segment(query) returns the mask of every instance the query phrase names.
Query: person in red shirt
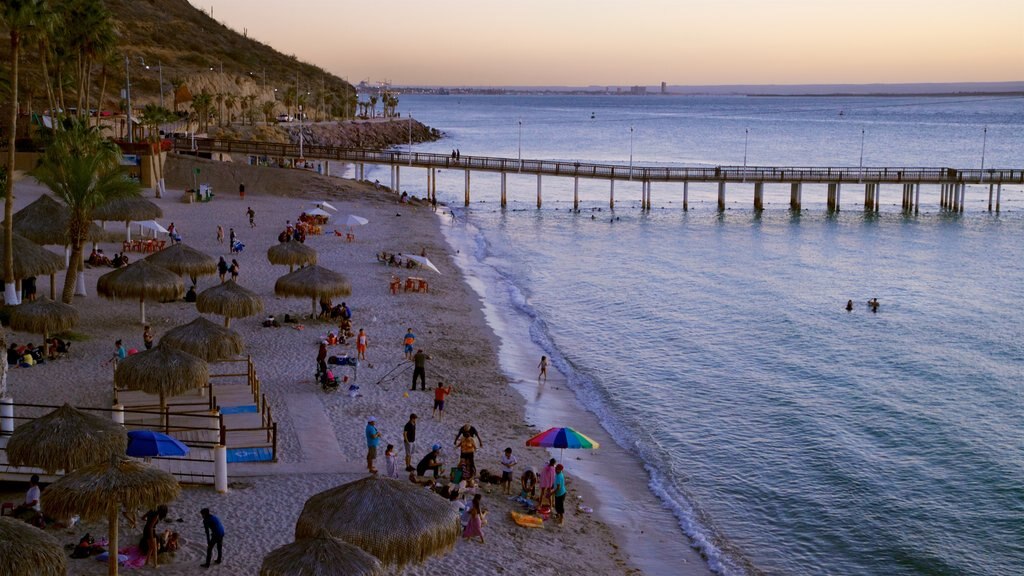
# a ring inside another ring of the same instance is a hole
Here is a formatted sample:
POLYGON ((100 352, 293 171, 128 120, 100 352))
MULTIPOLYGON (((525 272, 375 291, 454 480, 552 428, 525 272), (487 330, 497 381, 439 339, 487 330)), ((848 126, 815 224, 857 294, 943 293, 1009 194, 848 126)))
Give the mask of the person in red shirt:
POLYGON ((434 402, 432 416, 437 415, 439 420, 443 420, 443 413, 446 396, 452 393, 452 386, 444 387, 443 382, 439 381, 434 392, 434 402))

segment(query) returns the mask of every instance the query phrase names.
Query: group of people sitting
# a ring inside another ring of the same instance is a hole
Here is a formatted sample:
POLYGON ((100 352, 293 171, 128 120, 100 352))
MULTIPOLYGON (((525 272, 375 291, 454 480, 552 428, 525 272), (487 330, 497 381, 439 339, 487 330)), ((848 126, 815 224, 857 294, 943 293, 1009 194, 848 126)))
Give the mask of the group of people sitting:
POLYGON ((297 223, 297 225, 293 227, 289 222, 285 229, 279 234, 278 239, 279 243, 294 241, 304 243, 306 238, 306 226, 301 222, 297 223))
POLYGON ((386 263, 389 266, 394 266, 408 268, 414 268, 417 264, 416 262, 410 259, 403 258, 402 254, 388 253, 386 251, 376 254, 378 262, 386 263))
POLYGON ((102 249, 93 249, 90 255, 86 261, 86 263, 92 266, 111 266, 115 268, 120 268, 127 265, 129 261, 127 255, 123 253, 116 253, 113 259, 108 258, 104 253, 102 249))
POLYGON ((328 222, 328 218, 324 216, 320 215, 311 215, 304 212, 300 214, 298 219, 300 224, 305 224, 309 225, 322 226, 328 222))
POLYGON ((45 340, 45 346, 36 346, 32 343, 20 346, 16 343, 12 343, 7 350, 7 361, 9 366, 28 367, 44 363, 47 359, 54 360, 68 353, 70 349, 71 343, 56 337, 45 340))

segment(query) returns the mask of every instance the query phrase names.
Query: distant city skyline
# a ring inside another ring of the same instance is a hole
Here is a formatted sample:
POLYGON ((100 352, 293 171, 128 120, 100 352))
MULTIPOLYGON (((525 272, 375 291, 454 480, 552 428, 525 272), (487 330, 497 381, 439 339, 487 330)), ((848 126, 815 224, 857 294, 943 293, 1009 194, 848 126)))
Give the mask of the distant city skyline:
POLYGON ((808 84, 991 82, 1024 80, 1024 3, 1017 0, 977 0, 973 2, 942 0, 779 0, 773 3, 756 0, 692 1, 524 0, 508 5, 463 0, 393 1, 385 5, 297 0, 286 5, 272 0, 191 0, 193 4, 238 31, 356 83, 386 81, 404 85, 579 86, 603 85, 808 84))

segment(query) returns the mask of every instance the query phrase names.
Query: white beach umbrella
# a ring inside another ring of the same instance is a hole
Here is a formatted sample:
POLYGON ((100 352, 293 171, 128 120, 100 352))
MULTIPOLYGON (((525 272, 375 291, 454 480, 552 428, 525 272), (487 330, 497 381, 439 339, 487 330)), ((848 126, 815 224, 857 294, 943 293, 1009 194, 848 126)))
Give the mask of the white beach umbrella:
POLYGON ((332 215, 331 214, 319 208, 313 208, 313 209, 305 211, 305 214, 311 216, 318 216, 328 218, 332 215))
POLYGON ((164 234, 168 233, 168 230, 154 220, 149 220, 145 221, 136 222, 140 228, 140 233, 147 230, 152 232, 154 236, 157 234, 164 234))
POLYGON ((355 215, 349 215, 346 217, 345 226, 360 226, 368 224, 368 219, 355 215))
POLYGON ((338 209, 329 203, 325 201, 320 201, 316 203, 317 207, 329 209, 329 210, 337 212, 339 210, 338 209))
POLYGON ((402 257, 415 262, 420 266, 424 268, 427 268, 439 274, 441 274, 440 270, 427 258, 422 256, 412 255, 402 255, 402 257))

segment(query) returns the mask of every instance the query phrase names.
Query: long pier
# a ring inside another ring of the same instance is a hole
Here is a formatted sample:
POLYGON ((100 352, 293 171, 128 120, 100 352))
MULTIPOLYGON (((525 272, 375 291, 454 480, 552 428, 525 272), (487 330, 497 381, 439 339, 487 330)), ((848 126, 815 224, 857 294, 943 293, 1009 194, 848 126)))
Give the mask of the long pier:
POLYGON ((788 184, 790 188, 790 208, 800 210, 804 184, 826 184, 828 211, 840 211, 843 186, 863 186, 865 211, 878 211, 882 185, 899 185, 901 190, 903 211, 916 213, 919 209, 922 185, 938 187, 940 208, 953 212, 963 212, 967 185, 988 185, 988 210, 1000 211, 1002 184, 1024 184, 1024 169, 975 169, 896 167, 799 167, 725 166, 701 168, 604 164, 583 162, 452 155, 444 154, 274 143, 239 140, 178 138, 174 140, 174 150, 181 153, 216 154, 240 154, 278 159, 282 161, 311 159, 340 161, 355 165, 357 179, 365 179, 365 164, 391 166, 391 189, 399 191, 402 167, 427 169, 427 196, 436 196, 436 170, 464 170, 465 185, 464 196, 465 206, 470 204, 472 171, 501 174, 501 207, 507 206, 507 174, 535 175, 537 179, 537 208, 542 206, 542 180, 544 176, 574 178, 574 210, 579 208, 579 179, 605 180, 609 182, 609 207, 615 209, 615 181, 634 181, 642 184, 641 209, 651 210, 653 183, 681 183, 683 187, 683 211, 689 208, 689 182, 718 183, 718 210, 725 211, 727 184, 753 184, 753 204, 755 211, 763 210, 764 184, 788 184))

